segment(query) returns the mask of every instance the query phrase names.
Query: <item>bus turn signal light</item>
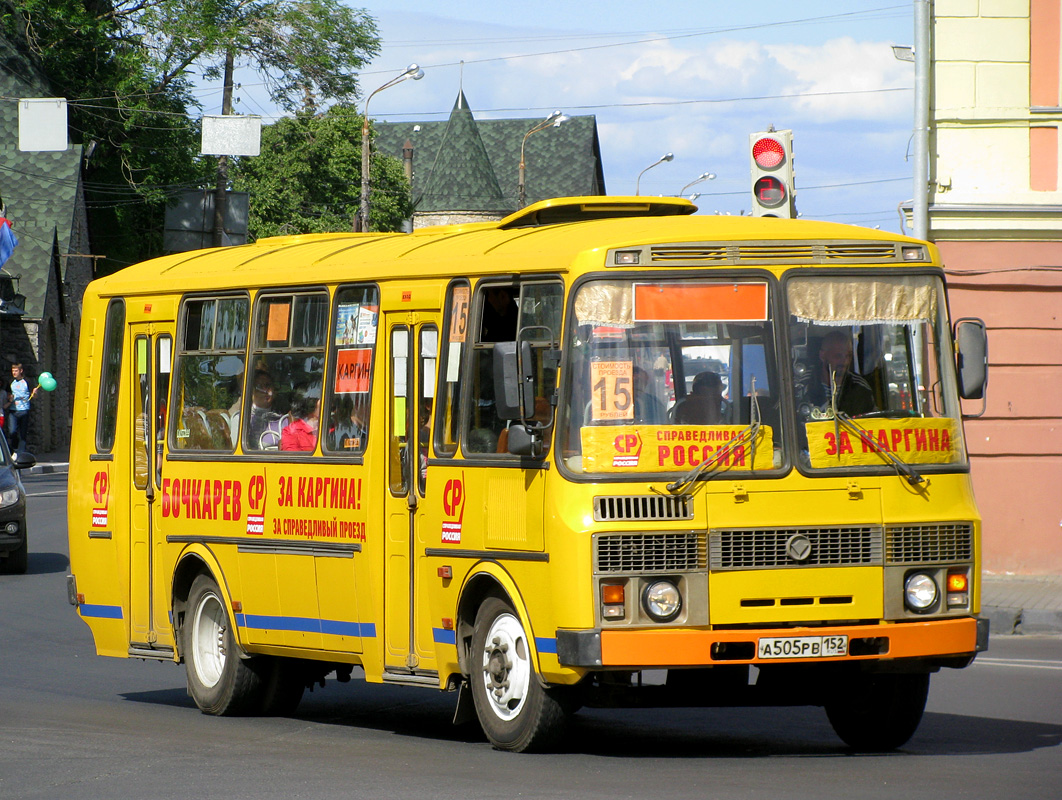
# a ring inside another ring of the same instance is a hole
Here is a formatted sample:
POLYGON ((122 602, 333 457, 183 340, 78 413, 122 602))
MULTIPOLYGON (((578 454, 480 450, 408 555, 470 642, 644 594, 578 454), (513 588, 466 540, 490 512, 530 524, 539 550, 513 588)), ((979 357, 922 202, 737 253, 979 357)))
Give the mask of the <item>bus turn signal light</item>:
POLYGON ((967 591, 968 585, 967 575, 964 573, 953 573, 948 573, 947 586, 947 592, 963 592, 967 591))
POLYGON ((625 586, 622 584, 606 584, 601 586, 602 600, 602 617, 606 619, 622 619, 625 614, 625 586))

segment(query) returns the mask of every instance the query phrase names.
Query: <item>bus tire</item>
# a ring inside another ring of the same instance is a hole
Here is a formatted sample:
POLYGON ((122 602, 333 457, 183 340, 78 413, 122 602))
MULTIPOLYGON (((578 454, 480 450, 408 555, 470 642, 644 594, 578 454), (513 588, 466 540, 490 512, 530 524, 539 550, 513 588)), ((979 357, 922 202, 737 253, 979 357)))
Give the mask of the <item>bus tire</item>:
POLYGON ((471 684, 476 712, 484 733, 495 748, 514 752, 541 751, 553 743, 562 731, 565 712, 555 693, 542 686, 534 668, 529 642, 521 621, 508 603, 496 597, 488 597, 478 611, 472 637, 471 684))
POLYGON ((825 706, 828 718, 837 735, 853 749, 865 752, 882 752, 899 748, 909 740, 919 725, 927 702, 930 677, 928 673, 890 674, 858 674, 842 682, 825 706))
POLYGON ((240 656, 221 592, 215 580, 207 574, 199 574, 192 583, 188 603, 188 609, 181 632, 188 690, 189 694, 204 713, 221 716, 255 713, 259 711, 264 691, 262 678, 259 673, 264 664, 252 665, 240 656))

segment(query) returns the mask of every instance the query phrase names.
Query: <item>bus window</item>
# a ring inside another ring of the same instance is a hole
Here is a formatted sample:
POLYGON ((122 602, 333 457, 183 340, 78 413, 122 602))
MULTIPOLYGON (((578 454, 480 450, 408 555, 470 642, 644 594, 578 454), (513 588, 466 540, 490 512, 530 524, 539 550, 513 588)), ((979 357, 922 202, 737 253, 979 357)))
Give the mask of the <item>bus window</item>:
POLYGON ((264 450, 291 453, 304 453, 315 449, 319 424, 329 307, 327 292, 322 291, 260 295, 256 307, 250 362, 251 370, 249 385, 250 396, 244 399, 243 407, 246 421, 242 427, 244 451, 264 450))
POLYGON ((189 450, 232 451, 235 444, 245 360, 249 303, 245 296, 187 299, 182 310, 180 350, 177 356, 175 371, 176 378, 175 413, 171 414, 172 435, 171 448, 176 451, 189 450))
POLYGON ((378 289, 374 286, 343 287, 336 292, 334 333, 331 358, 333 379, 327 398, 327 410, 322 419, 322 449, 329 453, 353 455, 364 453, 369 429, 372 376, 379 312, 378 289))
POLYGON ((479 324, 472 327, 478 332, 473 347, 473 385, 465 447, 467 453, 505 453, 506 429, 511 421, 497 416, 494 391, 493 352, 494 343, 501 341, 514 341, 518 332, 532 347, 535 405, 532 420, 538 422, 548 422, 552 416, 550 402, 556 384, 556 366, 541 357, 554 347, 559 337, 563 288, 559 282, 524 282, 520 285, 502 284, 485 285, 478 293, 479 324))
POLYGON ((430 456, 431 419, 436 381, 436 366, 438 362, 438 331, 434 325, 426 325, 420 331, 418 348, 420 363, 418 374, 418 420, 417 424, 418 480, 419 491, 423 496, 426 486, 427 461, 430 456))
POLYGON ((451 456, 456 453, 457 447, 462 356, 468 336, 468 324, 470 316, 470 290, 467 281, 456 281, 450 284, 445 308, 450 311, 444 323, 443 338, 445 345, 439 353, 440 365, 435 441, 435 450, 441 456, 451 456))
POLYGON ((114 445, 117 420, 123 345, 125 330, 125 305, 121 299, 113 299, 108 305, 104 336, 103 366, 101 372, 100 399, 98 410, 96 441, 97 451, 101 453, 109 453, 114 445))

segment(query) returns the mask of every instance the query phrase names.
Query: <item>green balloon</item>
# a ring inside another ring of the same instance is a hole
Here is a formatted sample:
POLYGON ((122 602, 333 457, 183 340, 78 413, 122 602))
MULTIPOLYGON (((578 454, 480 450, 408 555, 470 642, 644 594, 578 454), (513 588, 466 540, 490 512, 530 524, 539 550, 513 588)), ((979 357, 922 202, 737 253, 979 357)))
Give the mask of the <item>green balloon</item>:
POLYGON ((46 391, 52 391, 56 388, 57 383, 52 375, 48 372, 44 372, 39 376, 38 383, 39 386, 46 391))

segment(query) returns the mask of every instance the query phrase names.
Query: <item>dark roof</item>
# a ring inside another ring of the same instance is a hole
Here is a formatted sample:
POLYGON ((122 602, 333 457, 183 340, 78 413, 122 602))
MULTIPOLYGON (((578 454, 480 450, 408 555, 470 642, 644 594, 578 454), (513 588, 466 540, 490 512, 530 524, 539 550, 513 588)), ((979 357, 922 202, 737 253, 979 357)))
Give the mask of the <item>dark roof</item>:
MULTIPOLYGON (((462 90, 447 121, 375 123, 375 149, 401 159, 406 140, 413 142, 414 178, 413 195, 418 211, 490 210, 507 213, 516 209, 518 194, 518 172, 521 145, 527 132, 543 121, 543 117, 497 120, 475 120, 462 90), (484 173, 488 169, 493 175, 493 180, 484 173)), ((558 127, 549 127, 528 137, 524 148, 526 204, 553 197, 606 194, 595 116, 574 116, 558 127)))
MULTIPOLYGON (((27 297, 25 310, 28 317, 42 317, 57 238, 59 254, 69 253, 79 186, 81 145, 72 145, 64 151, 46 152, 23 152, 18 149, 18 103, 8 101, 0 104, 0 196, 19 243, 3 270, 13 275, 20 275, 19 291, 27 297)), ((0 95, 7 97, 52 97, 46 80, 29 59, 0 36, 0 95)))

